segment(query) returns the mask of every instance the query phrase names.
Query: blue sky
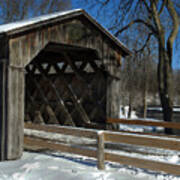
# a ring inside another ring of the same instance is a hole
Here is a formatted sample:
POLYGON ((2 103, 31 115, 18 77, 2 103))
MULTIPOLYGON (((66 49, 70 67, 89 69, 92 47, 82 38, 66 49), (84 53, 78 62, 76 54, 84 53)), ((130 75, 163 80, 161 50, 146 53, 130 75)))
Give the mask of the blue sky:
MULTIPOLYGON (((84 9, 94 18, 102 25, 106 28, 107 28, 108 21, 106 17, 102 17, 101 15, 101 17, 97 15, 97 8, 93 8, 91 9, 87 8, 86 4, 84 3, 78 3, 78 0, 72 0, 72 7, 73 9, 78 8, 84 9)), ((180 51, 179 49, 175 49, 174 51, 173 60, 173 68, 176 69, 180 69, 180 51)))

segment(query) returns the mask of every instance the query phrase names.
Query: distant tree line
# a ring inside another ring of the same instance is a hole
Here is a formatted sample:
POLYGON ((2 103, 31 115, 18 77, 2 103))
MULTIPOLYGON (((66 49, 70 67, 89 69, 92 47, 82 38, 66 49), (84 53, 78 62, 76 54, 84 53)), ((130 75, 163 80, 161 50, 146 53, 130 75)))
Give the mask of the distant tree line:
POLYGON ((14 21, 25 19, 31 17, 54 12, 62 10, 70 9, 71 7, 71 0, 0 0, 0 23, 2 24, 14 21))
MULTIPOLYGON (((157 62, 155 61, 156 57, 151 56, 151 54, 146 54, 142 53, 141 55, 129 57, 124 59, 122 62, 120 78, 121 84, 120 95, 119 100, 121 105, 125 106, 129 106, 129 112, 128 114, 130 118, 131 114, 131 113, 133 109, 139 109, 143 110, 144 118, 146 117, 147 107, 147 106, 151 106, 156 105, 160 106, 160 100, 158 96, 158 91, 157 70, 157 62)), ((174 83, 173 94, 174 94, 173 103, 175 105, 180 105, 180 69, 175 69, 173 72, 173 85, 174 83)))

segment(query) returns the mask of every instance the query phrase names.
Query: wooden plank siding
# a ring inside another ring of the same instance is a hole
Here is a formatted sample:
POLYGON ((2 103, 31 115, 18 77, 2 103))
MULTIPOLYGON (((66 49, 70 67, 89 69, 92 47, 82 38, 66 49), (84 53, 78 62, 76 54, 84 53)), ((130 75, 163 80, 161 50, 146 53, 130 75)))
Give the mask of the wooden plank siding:
MULTIPOLYGON (((34 31, 19 35, 20 36, 15 36, 11 38, 9 43, 11 52, 14 51, 10 56, 11 61, 11 65, 21 66, 25 67, 49 42, 63 43, 66 44, 79 46, 84 47, 90 47, 96 49, 99 53, 101 59, 103 60, 103 54, 106 58, 110 57, 109 53, 111 53, 111 58, 112 58, 116 59, 116 57, 115 52, 121 54, 118 49, 113 46, 108 42, 107 38, 104 37, 101 32, 98 31, 93 29, 87 29, 87 27, 85 27, 81 21, 75 20, 75 21, 63 23, 63 24, 59 23, 58 25, 47 27, 42 28, 34 30, 34 31), (73 30, 78 32, 79 31, 83 31, 82 37, 74 34, 73 30), (103 44, 107 44, 107 47, 110 49, 106 52, 103 48, 103 44), (75 24, 75 23, 80 26, 79 27, 75 27, 79 29, 68 28, 75 24), (91 39, 91 41, 89 40, 87 39, 91 39), (16 54, 15 58, 14 54, 16 54), (84 33, 89 33, 87 34, 84 33)), ((119 60, 117 59, 115 62, 116 66, 117 65, 119 60)))

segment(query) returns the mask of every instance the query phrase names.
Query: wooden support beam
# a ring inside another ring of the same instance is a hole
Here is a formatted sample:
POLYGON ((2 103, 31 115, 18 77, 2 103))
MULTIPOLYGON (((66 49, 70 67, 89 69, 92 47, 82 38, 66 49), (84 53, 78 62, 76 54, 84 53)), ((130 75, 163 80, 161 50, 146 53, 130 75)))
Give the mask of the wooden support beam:
POLYGON ((77 77, 83 82, 86 83, 86 81, 79 75, 78 70, 78 69, 74 63, 75 62, 72 62, 69 56, 65 53, 63 53, 64 57, 66 61, 70 66, 74 72, 77 77))
POLYGON ((65 77, 64 79, 64 75, 61 71, 60 72, 56 66, 58 65, 53 65, 56 67, 57 71, 57 73, 61 76, 62 84, 65 84, 63 85, 67 88, 66 89, 70 95, 73 102, 77 111, 81 114, 82 120, 83 118, 84 123, 90 123, 90 120, 86 112, 82 106, 80 101, 75 94, 71 86, 67 83, 65 77))
POLYGON ((83 61, 78 70, 81 71, 83 71, 86 66, 88 63, 88 61, 83 61))
MULTIPOLYGON (((48 98, 51 92, 49 92, 46 94, 41 86, 33 76, 31 72, 29 72, 29 79, 27 79, 32 81, 30 82, 34 84, 37 90, 35 90, 32 96, 30 92, 29 93, 29 89, 26 90, 26 97, 28 102, 26 102, 26 113, 30 113, 32 117, 32 120, 36 121, 41 123, 42 120, 38 120, 36 119, 43 119, 43 123, 44 121, 42 114, 45 111, 43 110, 47 111, 47 113, 51 111, 52 112, 54 112, 53 111, 48 100, 48 98), (41 104, 39 108, 36 100, 35 100, 37 95, 39 99, 39 91, 42 101, 38 103, 41 104), (40 116, 36 114, 38 113, 35 111, 39 111, 40 115, 41 113, 41 118, 40 117, 40 116), (48 109, 49 111, 46 110, 48 109), (38 87, 37 85, 38 83, 38 87), (37 108, 38 106, 38 110, 37 108)), ((51 114, 51 119, 52 117, 52 113, 51 114)), ((32 86, 33 84, 32 84, 30 85, 32 86)), ((52 121, 51 122, 52 124, 52 121)), ((58 124, 58 121, 57 122, 58 124)))
POLYGON ((34 77, 33 79, 33 77, 29 72, 29 74, 31 77, 31 79, 34 83, 39 92, 39 94, 41 97, 44 103, 41 105, 40 112, 41 112, 42 108, 43 110, 46 106, 50 106, 48 107, 51 108, 50 105, 50 104, 45 94, 44 95, 43 86, 42 88, 34 77))
POLYGON ((90 123, 90 120, 86 112, 82 106, 80 101, 75 94, 72 88, 71 89, 71 85, 70 87, 65 80, 64 78, 64 82, 68 91, 70 94, 75 105, 75 107, 79 113, 80 113, 82 118, 83 118, 85 124, 86 123, 90 123))
POLYGON ((40 111, 35 111, 35 116, 33 122, 33 123, 38 124, 44 124, 44 120, 42 116, 40 111))
MULTIPOLYGON (((32 94, 29 93, 29 90, 26 90, 26 99, 27 97, 26 102, 26 106, 25 113, 28 113, 33 114, 31 113, 36 111, 36 102, 34 101, 34 97, 30 95, 32 94)), ((28 114, 25 114, 25 118, 27 115, 28 114)), ((31 120, 32 122, 32 119, 31 120)))
MULTIPOLYGON (((78 69, 74 63, 75 62, 72 62, 70 58, 67 54, 68 53, 63 53, 64 57, 67 62, 71 67, 75 74, 78 79, 86 85, 87 89, 85 89, 85 93, 87 91, 91 91, 90 88, 91 90, 91 85, 87 83, 87 81, 79 74, 78 69)), ((97 107, 99 107, 99 103, 97 103, 97 99, 98 100, 96 96, 95 99, 92 95, 91 97, 94 101, 94 103, 95 103, 97 107)), ((95 73, 98 69, 99 71, 99 69, 95 63, 93 62, 91 63, 95 66, 93 66, 95 70, 95 73)), ((103 108, 102 110, 100 106, 100 108, 103 113, 103 108)), ((81 99, 83 99, 82 97, 81 99)), ((96 111, 95 109, 94 111, 96 111)))
POLYGON ((50 106, 46 106, 46 110, 48 114, 49 117, 48 124, 59 124, 58 120, 54 112, 50 106))
POLYGON ((54 84, 52 83, 51 79, 48 79, 46 75, 42 66, 43 65, 39 65, 35 64, 40 71, 42 75, 43 79, 45 79, 49 84, 51 88, 54 92, 55 93, 58 100, 58 102, 57 100, 60 109, 64 114, 66 118, 65 124, 68 124, 72 126, 76 126, 75 125, 70 114, 69 113, 61 97, 54 84))
POLYGON ((105 113, 107 112, 103 111, 103 110, 101 106, 100 106, 103 101, 106 97, 106 94, 105 94, 100 101, 97 107, 95 106, 93 110, 91 111, 90 118, 93 119, 95 118, 96 114, 101 112, 102 115, 104 112, 104 120, 106 118, 106 114, 105 113), (101 108, 98 108, 99 107, 101 108))

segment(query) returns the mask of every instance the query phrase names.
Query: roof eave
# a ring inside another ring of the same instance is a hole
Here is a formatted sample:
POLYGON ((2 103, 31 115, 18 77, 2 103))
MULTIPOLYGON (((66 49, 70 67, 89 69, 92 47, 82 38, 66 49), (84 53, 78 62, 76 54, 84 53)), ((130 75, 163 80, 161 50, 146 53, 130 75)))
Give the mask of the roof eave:
POLYGON ((77 11, 66 14, 59 17, 55 17, 47 20, 43 20, 35 23, 33 24, 29 24, 23 27, 20 27, 14 30, 15 29, 7 31, 6 34, 8 36, 12 36, 20 33, 24 33, 24 32, 32 30, 42 26, 44 26, 56 23, 60 21, 66 20, 67 19, 76 17, 83 14, 83 10, 82 9, 78 9, 77 11))

